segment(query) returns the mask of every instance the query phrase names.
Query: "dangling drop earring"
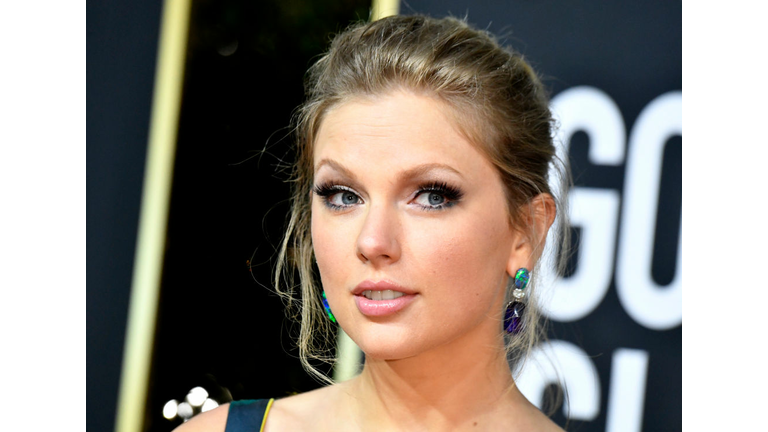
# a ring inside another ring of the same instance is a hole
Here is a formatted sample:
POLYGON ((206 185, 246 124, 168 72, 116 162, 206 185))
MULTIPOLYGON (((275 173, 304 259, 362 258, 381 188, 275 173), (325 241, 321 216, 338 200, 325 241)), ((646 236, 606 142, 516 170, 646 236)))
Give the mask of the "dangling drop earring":
POLYGON ((525 307, 523 300, 525 296, 525 290, 530 279, 530 272, 525 268, 519 268, 515 275, 515 288, 512 294, 515 300, 509 302, 506 308, 504 320, 504 326, 507 333, 514 334, 518 334, 522 329, 523 314, 525 307))
POLYGON ((325 292, 323 290, 322 295, 322 302, 327 315, 330 320, 335 323, 337 322, 330 308, 325 292))

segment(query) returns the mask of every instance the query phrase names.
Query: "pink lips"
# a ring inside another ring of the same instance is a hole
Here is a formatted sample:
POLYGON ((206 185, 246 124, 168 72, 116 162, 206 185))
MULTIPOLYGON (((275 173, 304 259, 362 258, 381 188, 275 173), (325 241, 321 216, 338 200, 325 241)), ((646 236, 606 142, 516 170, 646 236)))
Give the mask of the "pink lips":
POLYGON ((376 317, 391 315, 403 309, 415 299, 417 293, 412 290, 398 286, 398 285, 385 281, 374 282, 366 280, 357 286, 352 292, 355 296, 356 305, 362 314, 367 316, 376 317), (390 290, 403 293, 403 295, 397 298, 388 300, 373 300, 366 298, 362 293, 367 290, 378 291, 390 290))

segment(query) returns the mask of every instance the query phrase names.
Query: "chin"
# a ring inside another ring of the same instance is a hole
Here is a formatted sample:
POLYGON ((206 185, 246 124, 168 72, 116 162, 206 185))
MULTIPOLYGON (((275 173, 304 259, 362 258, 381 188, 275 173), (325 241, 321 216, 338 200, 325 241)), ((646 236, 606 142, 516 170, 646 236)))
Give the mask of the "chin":
POLYGON ((356 327, 354 332, 346 332, 350 337, 364 353, 367 359, 376 360, 398 360, 416 356, 433 345, 423 339, 411 329, 395 325, 368 323, 367 325, 356 327))
POLYGON ((413 349, 408 347, 398 346, 375 346, 364 349, 361 346, 361 349, 365 355, 366 360, 393 361, 416 357, 423 350, 413 349))
POLYGON ((377 360, 400 360, 415 357, 421 354, 460 338, 463 333, 460 329, 444 328, 439 329, 415 328, 404 323, 388 323, 386 324, 370 322, 356 326, 353 332, 346 332, 365 354, 366 359, 377 360))

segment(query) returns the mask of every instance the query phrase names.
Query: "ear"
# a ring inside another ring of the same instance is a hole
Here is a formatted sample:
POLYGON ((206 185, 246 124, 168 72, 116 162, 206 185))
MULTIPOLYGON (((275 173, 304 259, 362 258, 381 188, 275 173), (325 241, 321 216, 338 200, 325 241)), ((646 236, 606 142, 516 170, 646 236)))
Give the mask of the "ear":
POLYGON ((512 278, 519 268, 523 267, 532 270, 544 250, 547 234, 555 219, 557 210, 554 199, 549 193, 541 193, 533 198, 519 210, 521 226, 517 227, 517 231, 507 266, 507 272, 512 278))

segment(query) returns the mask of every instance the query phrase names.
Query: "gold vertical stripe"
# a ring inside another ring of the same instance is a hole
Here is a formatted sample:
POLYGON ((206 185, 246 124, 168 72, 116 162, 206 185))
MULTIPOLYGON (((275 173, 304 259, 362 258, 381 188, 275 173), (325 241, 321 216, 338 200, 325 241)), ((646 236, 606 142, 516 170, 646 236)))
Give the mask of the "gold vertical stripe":
MULTIPOLYGON (((333 373, 333 381, 338 382, 345 381, 353 377, 358 373, 362 356, 361 350, 359 348, 339 326, 337 337, 337 358, 333 373)), ((399 12, 400 0, 373 0, 371 11, 371 22, 388 16, 397 15, 399 12)))
POLYGON ((265 410, 259 432, 264 432, 267 419, 267 417, 272 406, 274 401, 274 398, 273 398, 269 400, 265 410))
POLYGON ((399 14, 400 0, 373 0, 372 7, 371 22, 385 17, 399 14))
POLYGON ((144 423, 147 392, 164 255, 170 194, 177 135, 191 4, 191 0, 164 0, 153 96, 148 148, 146 162, 132 284, 124 351, 116 423, 116 432, 141 432, 144 423))

